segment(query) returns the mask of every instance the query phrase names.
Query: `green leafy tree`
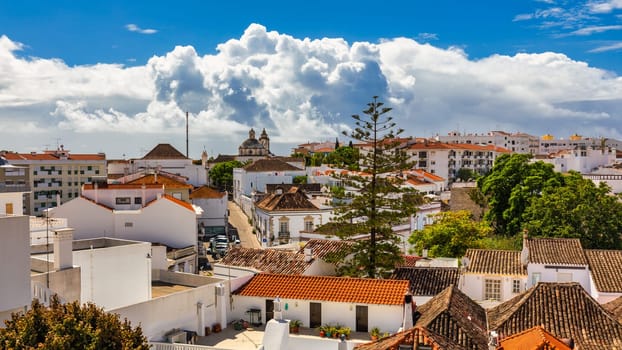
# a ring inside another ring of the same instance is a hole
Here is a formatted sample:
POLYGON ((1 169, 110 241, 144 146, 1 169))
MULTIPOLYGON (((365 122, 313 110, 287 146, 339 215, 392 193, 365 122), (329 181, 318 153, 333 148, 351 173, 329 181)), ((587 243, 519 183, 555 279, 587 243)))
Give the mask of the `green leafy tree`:
POLYGON ((149 346, 140 326, 133 328, 128 320, 121 321, 118 315, 107 313, 91 303, 80 306, 78 302, 61 304, 55 295, 51 300, 50 308, 44 306, 36 300, 32 302, 30 310, 24 314, 13 313, 10 320, 5 321, 6 328, 0 328, 0 348, 5 349, 122 349, 133 349, 148 350, 149 346))
POLYGON ((301 176, 295 176, 293 179, 293 183, 296 184, 307 184, 308 178, 307 180, 307 176, 303 175, 299 175, 301 176))
POLYGON ((246 164, 236 160, 231 161, 223 162, 215 164, 209 172, 210 179, 213 185, 217 186, 219 189, 224 190, 231 191, 233 187, 233 169, 242 167, 246 164))
POLYGON ((360 164, 363 174, 341 178, 344 183, 357 189, 359 193, 350 200, 340 202, 335 208, 335 217, 330 227, 336 227, 335 235, 343 239, 350 239, 355 235, 369 234, 369 239, 356 240, 350 251, 350 259, 341 265, 338 272, 343 275, 376 277, 391 272, 402 258, 398 243, 400 238, 392 231, 392 226, 416 212, 416 200, 403 200, 414 191, 400 186, 402 180, 385 176, 392 172, 410 168, 407 155, 399 150, 396 138, 403 130, 397 128, 391 117, 387 113, 392 110, 374 97, 363 112, 364 116, 352 115, 356 126, 352 132, 343 134, 369 146, 369 151, 361 152, 360 164))
POLYGON ((414 232, 409 239, 409 243, 415 246, 418 254, 421 254, 423 249, 428 249, 429 256, 434 257, 462 257, 468 248, 485 248, 486 244, 484 240, 492 233, 492 229, 486 223, 473 220, 472 215, 469 211, 463 210, 453 212, 449 211, 436 214, 434 220, 433 224, 425 226, 423 230, 414 232))
POLYGON ((460 168, 456 174, 456 178, 464 182, 471 180, 475 180, 478 176, 472 169, 464 168, 460 168))
POLYGON ((343 168, 351 170, 359 170, 359 160, 360 156, 357 148, 344 146, 338 148, 334 151, 327 155, 324 161, 327 163, 339 168, 343 168))
POLYGON ((618 196, 611 195, 609 187, 602 182, 598 187, 590 179, 585 179, 575 171, 563 177, 563 186, 549 186, 544 188, 542 195, 533 199, 523 215, 524 227, 532 236, 580 238, 584 248, 617 249, 622 249, 622 241, 620 235, 622 231, 622 204, 618 196))
POLYGON ((541 162, 530 163, 531 155, 521 154, 515 154, 509 155, 505 154, 498 157, 490 173, 478 179, 478 187, 486 198, 488 208, 484 217, 498 234, 509 236, 515 235, 522 231, 522 215, 532 199, 540 195, 544 187, 562 184, 561 174, 555 172, 552 165, 541 162))

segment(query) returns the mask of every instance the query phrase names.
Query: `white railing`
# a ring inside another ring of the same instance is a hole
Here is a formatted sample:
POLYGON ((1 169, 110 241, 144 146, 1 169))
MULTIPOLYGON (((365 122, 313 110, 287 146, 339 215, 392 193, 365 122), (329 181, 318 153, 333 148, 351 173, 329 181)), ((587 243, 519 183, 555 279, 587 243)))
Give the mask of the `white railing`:
POLYGON ((224 349, 209 346, 188 344, 174 343, 149 342, 150 348, 152 350, 197 350, 201 349, 205 350, 209 349, 210 350, 222 350, 224 349))

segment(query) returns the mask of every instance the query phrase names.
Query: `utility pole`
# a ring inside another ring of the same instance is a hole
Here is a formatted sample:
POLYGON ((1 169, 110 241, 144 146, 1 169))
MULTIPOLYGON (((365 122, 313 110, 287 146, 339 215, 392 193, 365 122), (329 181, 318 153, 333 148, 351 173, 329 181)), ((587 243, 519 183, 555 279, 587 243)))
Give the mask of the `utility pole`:
POLYGON ((189 135, 188 116, 189 114, 187 110, 186 113, 186 157, 189 158, 189 135))

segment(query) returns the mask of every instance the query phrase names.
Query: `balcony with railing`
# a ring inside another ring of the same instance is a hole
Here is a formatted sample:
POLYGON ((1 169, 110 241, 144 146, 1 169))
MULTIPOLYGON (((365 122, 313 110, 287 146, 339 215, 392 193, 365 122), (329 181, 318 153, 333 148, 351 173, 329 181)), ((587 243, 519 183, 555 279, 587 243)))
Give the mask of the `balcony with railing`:
POLYGON ((286 232, 278 232, 278 238, 279 244, 289 244, 290 242, 290 232, 288 231, 286 232))

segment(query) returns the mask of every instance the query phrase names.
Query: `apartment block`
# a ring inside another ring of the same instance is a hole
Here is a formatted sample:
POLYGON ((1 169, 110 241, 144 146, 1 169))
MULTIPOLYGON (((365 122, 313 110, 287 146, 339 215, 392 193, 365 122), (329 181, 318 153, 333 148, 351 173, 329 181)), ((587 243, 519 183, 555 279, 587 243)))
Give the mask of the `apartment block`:
POLYGON ((25 208, 25 213, 29 215, 40 216, 44 214, 45 209, 59 205, 80 196, 80 189, 83 184, 92 182, 94 178, 106 177, 106 157, 104 153, 88 154, 72 154, 61 145, 57 150, 47 150, 42 153, 33 152, 29 153, 5 153, 4 158, 12 165, 17 166, 7 174, 7 168, 0 176, 0 182, 15 181, 25 181, 31 192, 25 196, 24 204, 25 208), (8 180, 9 176, 15 180, 8 180))

